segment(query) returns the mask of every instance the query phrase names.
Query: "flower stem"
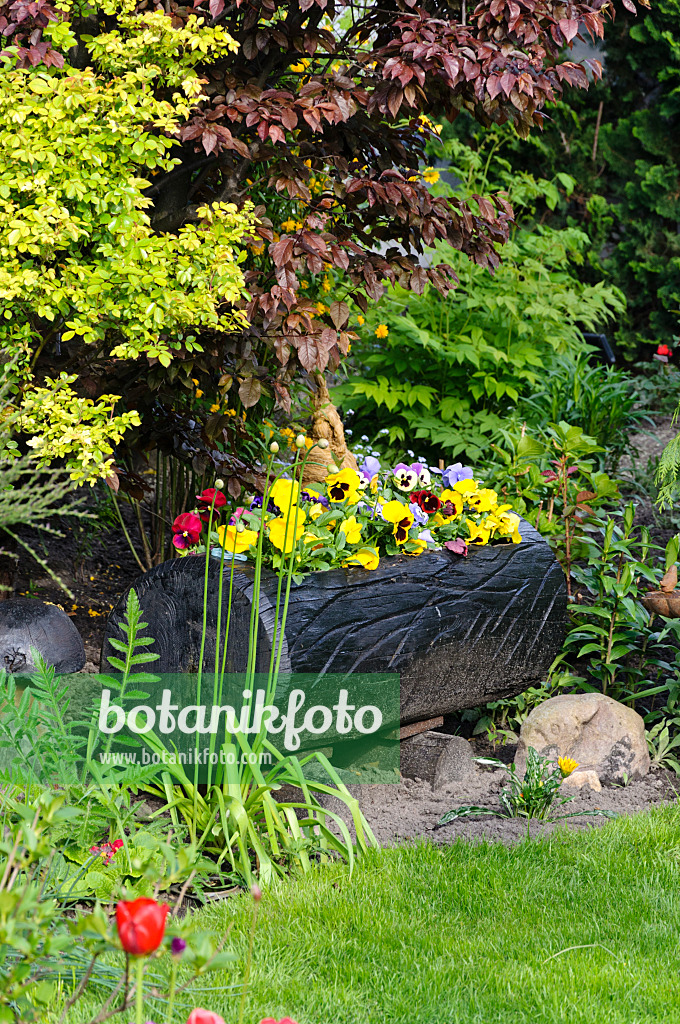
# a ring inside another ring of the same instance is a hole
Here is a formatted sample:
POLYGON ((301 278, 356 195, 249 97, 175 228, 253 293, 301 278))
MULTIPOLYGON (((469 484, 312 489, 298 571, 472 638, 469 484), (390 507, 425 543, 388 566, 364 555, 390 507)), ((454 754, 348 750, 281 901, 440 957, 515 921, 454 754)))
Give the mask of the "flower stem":
POLYGON ((136 1012, 135 1013, 135 1024, 143 1024, 143 978, 145 963, 145 958, 141 956, 137 958, 136 967, 136 980, 135 1003, 136 1012))
POLYGON ((179 964, 177 957, 173 957, 170 980, 168 998, 168 1003, 166 1020, 166 1024, 172 1024, 177 975, 179 964))
POLYGON ((254 905, 250 931, 248 952, 245 966, 238 1018, 238 1024, 243 1024, 246 1000, 253 956, 254 940, 259 907, 258 901, 254 905))

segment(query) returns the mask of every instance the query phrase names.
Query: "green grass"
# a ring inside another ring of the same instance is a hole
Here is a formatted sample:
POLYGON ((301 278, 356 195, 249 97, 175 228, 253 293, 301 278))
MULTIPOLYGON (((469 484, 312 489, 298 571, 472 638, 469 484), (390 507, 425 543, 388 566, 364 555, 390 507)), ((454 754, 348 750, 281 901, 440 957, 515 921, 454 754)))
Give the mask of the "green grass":
MULTIPOLYGON (((336 864, 301 879, 277 884, 263 895, 246 1021, 253 1024, 262 1017, 288 1014, 300 1024, 561 1024, 672 1024, 680 1010, 680 809, 667 807, 583 833, 564 833, 512 847, 460 843, 442 848, 423 843, 375 853, 362 862, 350 879, 346 868, 336 864)), ((230 925, 240 965, 195 987, 182 1010, 202 1006, 218 1011, 229 1024, 237 1021, 237 999, 225 991, 241 974, 252 905, 248 896, 209 907, 197 915, 203 927, 220 934, 230 925)), ((69 1024, 88 1018, 80 1012, 69 1015, 69 1024)))

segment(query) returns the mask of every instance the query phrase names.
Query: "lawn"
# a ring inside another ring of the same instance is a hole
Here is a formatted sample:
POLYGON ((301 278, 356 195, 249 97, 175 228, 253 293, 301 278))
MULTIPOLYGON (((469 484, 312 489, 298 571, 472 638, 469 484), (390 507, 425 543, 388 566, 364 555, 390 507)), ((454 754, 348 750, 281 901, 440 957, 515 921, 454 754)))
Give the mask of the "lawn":
MULTIPOLYGON (((580 833, 563 833, 511 847, 459 843, 443 847, 423 843, 376 852, 364 860, 351 876, 341 864, 323 868, 306 877, 274 885, 263 894, 246 1022, 288 1014, 301 1024, 601 1024, 669 1024, 680 1013, 680 813, 674 805, 606 824, 603 828, 580 833)), ((246 896, 211 906, 198 914, 202 927, 221 933, 232 923, 235 946, 243 961, 253 900, 246 896)), ((206 979, 206 988, 194 988, 186 1011, 197 1004, 220 1012, 229 1024, 237 1019, 238 1004, 232 989, 240 969, 206 979)), ((85 1020, 86 1005, 68 1017, 69 1024, 85 1020)))

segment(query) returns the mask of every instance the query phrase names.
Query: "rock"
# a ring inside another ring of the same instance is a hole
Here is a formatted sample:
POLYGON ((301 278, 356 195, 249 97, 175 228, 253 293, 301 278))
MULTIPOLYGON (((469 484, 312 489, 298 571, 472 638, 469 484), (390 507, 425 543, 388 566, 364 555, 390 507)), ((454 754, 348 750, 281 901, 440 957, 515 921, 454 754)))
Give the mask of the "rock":
POLYGON ((594 770, 579 771, 574 772, 562 781, 562 789, 566 788, 579 789, 588 788, 596 792, 601 791, 602 787, 598 775, 594 770))
POLYGON ((29 675, 36 670, 29 648, 35 648, 48 664, 54 666, 58 674, 63 674, 79 672, 85 664, 85 653, 82 639, 71 620, 62 609, 55 605, 28 598, 19 598, 0 602, 0 667, 15 675, 29 675))
POLYGON ((448 783, 461 780, 475 774, 476 770, 473 750, 468 742, 463 737, 428 731, 409 737, 401 742, 400 767, 402 775, 417 781, 421 780, 428 781, 436 791, 448 783))
POLYGON ((644 776, 650 771, 650 761, 642 717, 632 709, 599 692, 585 694, 562 695, 549 699, 532 711, 522 725, 516 758, 517 766, 523 770, 528 747, 532 747, 543 756, 555 758, 563 756, 575 759, 583 772, 593 770, 604 783, 619 782, 644 776))

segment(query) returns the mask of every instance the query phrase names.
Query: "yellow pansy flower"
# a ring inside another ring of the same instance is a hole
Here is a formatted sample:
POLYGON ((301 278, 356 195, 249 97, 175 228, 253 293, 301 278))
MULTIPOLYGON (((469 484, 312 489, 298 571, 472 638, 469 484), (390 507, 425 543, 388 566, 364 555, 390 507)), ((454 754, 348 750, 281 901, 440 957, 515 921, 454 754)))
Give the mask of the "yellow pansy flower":
POLYGON ((468 494, 467 499, 468 503, 474 507, 481 513, 488 512, 496 507, 498 499, 498 495, 496 491, 488 488, 482 488, 475 492, 468 494))
POLYGON ((474 493, 480 488, 476 481, 469 479, 465 479, 456 481, 453 486, 453 490, 465 496, 474 493))
POLYGON ((427 549, 427 542, 419 538, 409 540, 409 546, 415 546, 414 550, 404 549, 404 553, 410 556, 416 557, 420 555, 423 551, 427 549))
POLYGON ((506 512, 499 518, 502 524, 504 536, 509 536, 513 543, 518 544, 522 539, 519 530, 520 518, 516 513, 506 512))
POLYGON ((346 468, 335 474, 329 474, 326 478, 326 486, 328 498, 334 502, 339 502, 347 500, 351 505, 359 500, 359 493, 360 477, 356 472, 350 468, 346 468))
POLYGON ((270 496, 282 513, 287 513, 290 508, 298 503, 300 489, 299 484, 295 481, 284 479, 278 479, 272 486, 270 496))
POLYGON ((278 517, 268 523, 269 537, 271 543, 285 554, 290 553, 299 539, 305 532, 304 524, 307 517, 302 509, 293 507, 288 517, 288 523, 286 528, 286 517, 278 517))
POLYGON ((484 523, 477 524, 472 520, 468 518, 466 523, 470 532, 469 542, 482 545, 488 544, 491 534, 491 527, 484 523))
POLYGON ((434 525, 440 525, 451 522, 456 516, 460 514, 463 508, 463 498, 459 492, 447 488, 442 491, 439 497, 442 503, 442 507, 448 503, 452 504, 454 508, 453 514, 449 516, 442 514, 441 509, 435 514, 434 521, 434 525))
POLYGON ((368 570, 374 570, 378 567, 379 561, 379 555, 377 549, 373 548, 362 548, 352 553, 351 557, 343 565, 350 566, 359 565, 368 570))
POLYGON ((347 544, 355 544, 360 543, 361 539, 362 524, 357 521, 355 516, 350 516, 340 524, 340 529, 346 536, 347 544))
POLYGON ((382 516, 385 520, 394 524, 393 533, 398 544, 403 544, 408 538, 409 529, 413 525, 414 519, 413 513, 402 503, 396 500, 392 500, 384 504, 381 509, 382 516))
POLYGON ((216 531, 221 545, 227 552, 241 554, 239 553, 247 552, 249 548, 257 543, 258 532, 246 529, 240 532, 237 530, 236 525, 230 525, 226 526, 222 525, 216 531))

